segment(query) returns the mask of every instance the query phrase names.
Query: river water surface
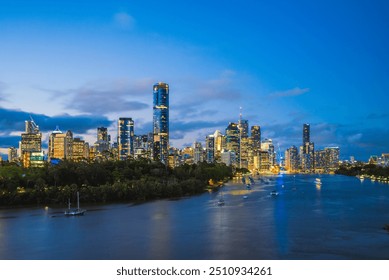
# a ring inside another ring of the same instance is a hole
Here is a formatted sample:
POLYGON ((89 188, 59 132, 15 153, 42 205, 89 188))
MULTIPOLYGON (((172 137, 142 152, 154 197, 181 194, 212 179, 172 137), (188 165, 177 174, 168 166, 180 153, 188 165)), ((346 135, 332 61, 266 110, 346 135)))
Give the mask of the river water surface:
POLYGON ((209 193, 176 200, 161 200, 138 204, 112 204, 101 206, 82 205, 88 210, 82 217, 64 217, 62 208, 29 208, 0 210, 0 259, 37 259, 48 260, 85 259, 89 260, 106 259, 285 259, 389 259, 389 233, 382 229, 385 224, 389 224, 389 185, 367 181, 361 182, 358 178, 333 175, 320 175, 321 185, 314 183, 317 176, 307 175, 285 175, 281 176, 266 177, 262 180, 256 179, 251 190, 247 190, 240 181, 231 181, 218 193, 209 193), (224 206, 216 205, 221 192, 226 202, 224 206), (277 197, 269 195, 272 190, 278 191, 277 197))

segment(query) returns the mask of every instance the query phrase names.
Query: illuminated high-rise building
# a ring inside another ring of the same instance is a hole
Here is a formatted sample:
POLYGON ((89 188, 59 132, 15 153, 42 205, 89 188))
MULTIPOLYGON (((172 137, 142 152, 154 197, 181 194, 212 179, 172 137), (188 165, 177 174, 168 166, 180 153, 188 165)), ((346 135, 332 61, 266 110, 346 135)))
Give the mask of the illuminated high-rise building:
POLYGON ((109 142, 109 140, 108 129, 105 127, 98 127, 97 130, 97 140, 102 140, 108 142, 109 142))
POLYGON ((340 151, 339 147, 326 147, 324 150, 326 151, 328 167, 328 171, 335 171, 339 166, 339 159, 340 151))
POLYGON ((206 161, 209 163, 213 163, 215 160, 215 142, 214 135, 208 135, 206 138, 206 161))
POLYGON ((310 125, 308 124, 303 124, 303 145, 305 148, 306 144, 306 143, 310 143, 310 125))
POLYGON ((239 166, 240 152, 240 131, 238 127, 238 124, 232 122, 231 121, 226 129, 226 149, 234 152, 238 166, 239 166))
POLYGON ((124 160, 135 157, 134 156, 134 121, 130 118, 119 118, 118 123, 118 137, 117 141, 118 145, 118 154, 119 160, 124 160))
POLYGON ((200 162, 203 162, 204 159, 203 154, 203 148, 201 143, 196 141, 196 142, 193 143, 193 149, 194 153, 193 160, 196 164, 200 162))
POLYGON ((9 147, 8 150, 8 161, 11 162, 15 162, 19 159, 18 158, 17 148, 13 147, 9 147))
POLYGON ((168 164, 169 137, 169 85, 161 82, 154 84, 153 89, 153 160, 163 162, 161 163, 168 164))
POLYGON ((315 158, 314 151, 314 143, 310 141, 310 125, 308 124, 303 124, 303 144, 300 148, 300 163, 302 171, 306 172, 310 172, 314 171, 314 156, 315 158))
POLYGON ((261 133, 260 126, 251 126, 251 135, 253 147, 254 150, 256 151, 260 150, 261 146, 261 133))
POLYGON ((49 143, 48 156, 51 161, 55 159, 58 160, 72 159, 73 147, 73 133, 69 130, 65 133, 61 132, 58 127, 50 134, 49 139, 49 143))
POLYGON ((97 140, 94 145, 95 147, 95 151, 97 154, 97 156, 102 154, 107 151, 110 151, 110 136, 108 133, 108 129, 105 127, 98 127, 97 130, 97 140))
POLYGON ((274 166, 276 162, 276 158, 275 149, 272 139, 265 139, 261 144, 261 150, 267 152, 268 152, 268 156, 269 160, 268 161, 270 165, 270 166, 274 166))
MULTIPOLYGON (((237 166, 240 168, 247 168, 248 166, 248 152, 249 148, 248 144, 249 144, 248 138, 249 134, 249 127, 248 120, 243 120, 242 117, 242 111, 240 111, 239 122, 238 120, 239 138, 239 149, 237 153, 237 166)), ((239 109, 242 110, 242 108, 239 109)))
POLYGON ((87 143, 79 138, 74 138, 72 142, 72 160, 77 161, 87 160, 88 158, 88 143, 87 143))
POLYGON ((296 146, 292 146, 285 151, 285 167, 288 172, 297 172, 298 170, 299 165, 298 150, 296 146))
POLYGON ((221 158, 221 152, 226 148, 225 141, 225 136, 218 130, 217 129, 213 135, 214 141, 214 157, 215 161, 219 161, 221 158))
POLYGON ((239 119, 238 125, 241 133, 241 138, 248 138, 249 134, 249 127, 248 120, 239 119))
POLYGON ((21 158, 24 167, 30 167, 31 165, 31 153, 41 152, 42 151, 41 144, 42 139, 42 135, 39 130, 39 127, 32 119, 28 121, 25 121, 25 132, 21 134, 20 151, 21 149, 21 158))

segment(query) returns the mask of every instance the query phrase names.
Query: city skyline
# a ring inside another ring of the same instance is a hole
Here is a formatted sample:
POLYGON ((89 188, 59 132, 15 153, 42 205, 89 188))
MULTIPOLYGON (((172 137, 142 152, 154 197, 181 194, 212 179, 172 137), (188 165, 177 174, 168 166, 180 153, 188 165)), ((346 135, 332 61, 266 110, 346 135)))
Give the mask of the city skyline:
POLYGON ((386 51, 389 46, 387 33, 389 4, 381 1, 312 2, 307 1, 270 3, 251 1, 240 3, 233 1, 228 4, 201 2, 183 4, 151 2, 146 6, 140 3, 85 1, 78 3, 39 1, 15 1, 3 4, 0 13, 0 62, 0 152, 5 155, 8 147, 18 145, 25 121, 31 115, 39 126, 43 135, 43 142, 48 143, 48 135, 58 126, 94 143, 96 127, 108 127, 110 135, 116 135, 117 121, 120 117, 131 117, 136 124, 135 134, 140 135, 152 131, 152 85, 162 80, 170 84, 170 142, 177 147, 189 146, 196 141, 204 142, 205 137, 216 130, 224 131, 229 122, 236 122, 239 115, 239 106, 243 106, 243 118, 249 121, 249 126, 260 125, 263 139, 270 138, 284 150, 301 143, 301 125, 309 122, 313 141, 319 147, 340 146, 342 160, 354 155, 357 160, 366 161, 369 157, 389 151, 388 115, 385 106, 388 100, 389 82, 387 78, 389 58, 386 51), (148 20, 159 17, 163 10, 163 20, 148 20))

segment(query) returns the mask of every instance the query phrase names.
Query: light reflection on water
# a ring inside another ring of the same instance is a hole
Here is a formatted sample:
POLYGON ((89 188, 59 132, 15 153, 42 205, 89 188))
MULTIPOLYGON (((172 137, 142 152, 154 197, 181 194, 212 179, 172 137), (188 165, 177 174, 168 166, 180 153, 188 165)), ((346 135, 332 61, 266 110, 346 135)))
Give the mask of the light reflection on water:
POLYGON ((225 201, 225 206, 217 206, 218 193, 208 193, 178 200, 162 200, 139 204, 116 204, 101 206, 85 206, 88 210, 84 217, 63 217, 63 209, 47 208, 9 209, 0 211, 0 259, 389 259, 389 234, 382 229, 383 225, 389 223, 389 186, 365 180, 361 183, 357 178, 325 175, 321 176, 322 185, 315 184, 315 177, 308 175, 268 177, 263 180, 257 180, 249 191, 240 181, 234 181, 226 185, 222 190, 225 201), (279 195, 275 196, 269 195, 275 189, 279 195))

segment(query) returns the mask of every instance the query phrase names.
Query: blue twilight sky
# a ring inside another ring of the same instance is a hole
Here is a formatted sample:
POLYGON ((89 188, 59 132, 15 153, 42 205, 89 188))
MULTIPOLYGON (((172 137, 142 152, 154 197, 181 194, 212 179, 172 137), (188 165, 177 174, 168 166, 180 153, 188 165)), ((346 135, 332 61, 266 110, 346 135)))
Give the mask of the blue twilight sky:
POLYGON ((340 146, 342 159, 353 155, 359 160, 367 160, 370 155, 389 152, 388 104, 389 98, 389 1, 367 0, 270 1, 266 0, 234 1, 162 1, 116 0, 42 1, 0 0, 0 151, 5 153, 8 146, 17 146, 26 119, 31 115, 40 127, 46 141, 50 132, 58 125, 63 130, 71 130, 91 143, 96 140, 96 127, 109 126, 112 138, 116 139, 116 121, 118 117, 132 117, 135 121, 135 134, 141 134, 152 130, 152 85, 160 80, 170 84, 170 116, 171 144, 177 147, 191 144, 196 140, 204 141, 204 137, 217 129, 224 133, 229 121, 238 121, 240 105, 243 109, 243 118, 249 120, 249 125, 261 125, 263 138, 271 138, 282 151, 292 145, 302 145, 302 123, 311 123, 311 138, 317 149, 329 146, 340 146))

